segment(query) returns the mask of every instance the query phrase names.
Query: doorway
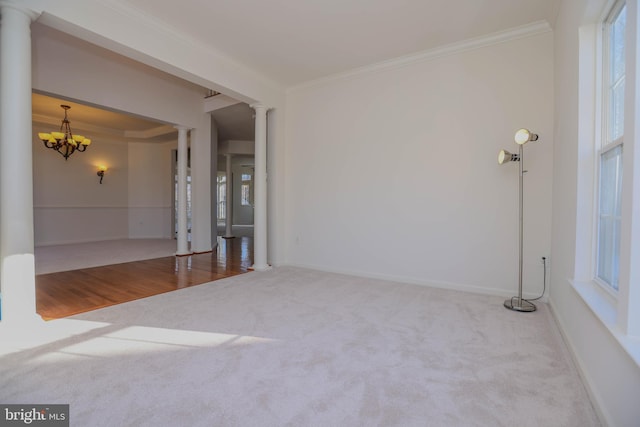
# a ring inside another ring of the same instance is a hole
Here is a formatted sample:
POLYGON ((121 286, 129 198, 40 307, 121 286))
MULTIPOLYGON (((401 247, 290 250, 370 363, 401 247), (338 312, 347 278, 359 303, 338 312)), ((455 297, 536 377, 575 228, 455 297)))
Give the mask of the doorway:
POLYGON ((254 170, 253 157, 245 156, 239 156, 233 158, 233 164, 231 170, 231 176, 227 176, 227 170, 218 170, 216 178, 216 189, 217 203, 216 207, 218 236, 224 236, 226 233, 227 219, 227 205, 231 200, 231 215, 232 235, 236 237, 253 237, 254 215, 254 170))

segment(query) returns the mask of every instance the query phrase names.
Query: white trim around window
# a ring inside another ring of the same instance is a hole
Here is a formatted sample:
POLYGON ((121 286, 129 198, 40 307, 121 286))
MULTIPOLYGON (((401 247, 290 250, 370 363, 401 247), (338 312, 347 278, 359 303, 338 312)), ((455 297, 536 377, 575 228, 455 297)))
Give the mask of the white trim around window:
POLYGON ((608 45, 602 34, 606 28, 606 20, 615 15, 625 3, 621 1, 607 2, 607 8, 598 21, 580 28, 579 136, 578 173, 578 210, 576 214, 576 253, 574 277, 570 282, 573 288, 589 308, 636 363, 640 367, 640 214, 640 155, 640 80, 636 77, 639 73, 640 45, 638 0, 626 0, 626 12, 624 104, 624 128, 608 139, 610 127, 603 110, 611 106, 607 92, 611 87, 607 84, 608 72, 602 64, 608 45), (620 237, 618 291, 599 281, 597 268, 598 256, 597 252, 599 213, 600 164, 602 155, 612 154, 613 150, 621 150, 621 168, 624 173, 620 194, 621 202, 619 216, 620 237))

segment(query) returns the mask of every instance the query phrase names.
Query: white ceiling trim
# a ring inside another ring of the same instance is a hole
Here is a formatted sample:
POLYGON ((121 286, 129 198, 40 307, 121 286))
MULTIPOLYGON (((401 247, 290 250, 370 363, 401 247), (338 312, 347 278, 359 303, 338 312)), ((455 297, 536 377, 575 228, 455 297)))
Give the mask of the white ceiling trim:
POLYGON ((141 131, 137 131, 125 130, 123 135, 128 138, 132 138, 147 139, 169 134, 176 132, 178 131, 174 126, 168 125, 162 125, 155 128, 145 130, 141 131))
MULTIPOLYGON (((85 131, 94 134, 110 135, 121 138, 125 136, 123 131, 113 128, 103 127, 85 123, 74 120, 69 122, 74 134, 79 130, 85 131)), ((32 121, 40 124, 53 126, 52 131, 56 131, 60 129, 61 119, 38 114, 32 114, 32 121)), ((88 134, 87 137, 91 137, 88 134)))
POLYGON ((307 88, 327 84, 334 81, 351 78, 366 74, 399 68, 421 62, 429 61, 443 57, 457 54, 463 52, 523 38, 539 35, 552 31, 550 24, 546 21, 542 20, 518 27, 478 37, 465 40, 447 45, 399 57, 343 72, 334 74, 287 88, 287 93, 307 88))

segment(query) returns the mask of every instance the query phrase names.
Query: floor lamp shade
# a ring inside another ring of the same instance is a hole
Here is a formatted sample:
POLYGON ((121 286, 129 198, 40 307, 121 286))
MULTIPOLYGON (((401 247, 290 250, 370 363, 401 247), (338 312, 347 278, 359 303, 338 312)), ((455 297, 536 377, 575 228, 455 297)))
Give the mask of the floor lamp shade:
POLYGON ((528 129, 522 128, 517 131, 514 138, 515 142, 520 145, 526 144, 528 142, 533 141, 537 141, 538 139, 538 135, 529 131, 528 129))
POLYGON ((508 151, 503 149, 499 152, 498 159, 498 164, 502 164, 513 161, 519 161, 519 157, 517 154, 513 154, 508 151))

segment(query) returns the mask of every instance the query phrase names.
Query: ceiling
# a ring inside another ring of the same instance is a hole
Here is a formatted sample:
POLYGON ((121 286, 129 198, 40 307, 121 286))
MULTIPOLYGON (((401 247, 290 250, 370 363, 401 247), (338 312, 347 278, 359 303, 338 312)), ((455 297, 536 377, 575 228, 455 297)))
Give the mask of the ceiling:
MULTIPOLYGON (((120 6, 139 16, 146 16, 182 36, 207 45, 231 59, 244 64, 286 87, 379 62, 544 20, 553 26, 560 0, 457 0, 454 6, 450 0, 254 0, 232 1, 189 0, 173 1, 143 0, 119 0, 120 6)), ((59 104, 70 105, 69 118, 73 129, 83 130, 90 137, 101 135, 122 138, 131 141, 160 142, 177 139, 177 133, 170 125, 120 112, 110 111, 40 94, 33 94, 34 121, 58 127, 64 114, 59 104)), ((241 103, 213 112, 220 140, 254 140, 253 112, 247 104, 241 103)))
POLYGON ((215 121, 218 129, 218 141, 233 140, 253 141, 255 136, 254 110, 247 103, 240 103, 213 111, 211 114, 215 121))
POLYGON ((120 0, 118 4, 130 9, 131 13, 151 19, 168 29, 206 45, 280 83, 286 87, 390 59, 501 31, 544 20, 553 26, 560 0, 423 0, 253 0, 231 1, 192 0, 170 1, 146 0, 120 0))

